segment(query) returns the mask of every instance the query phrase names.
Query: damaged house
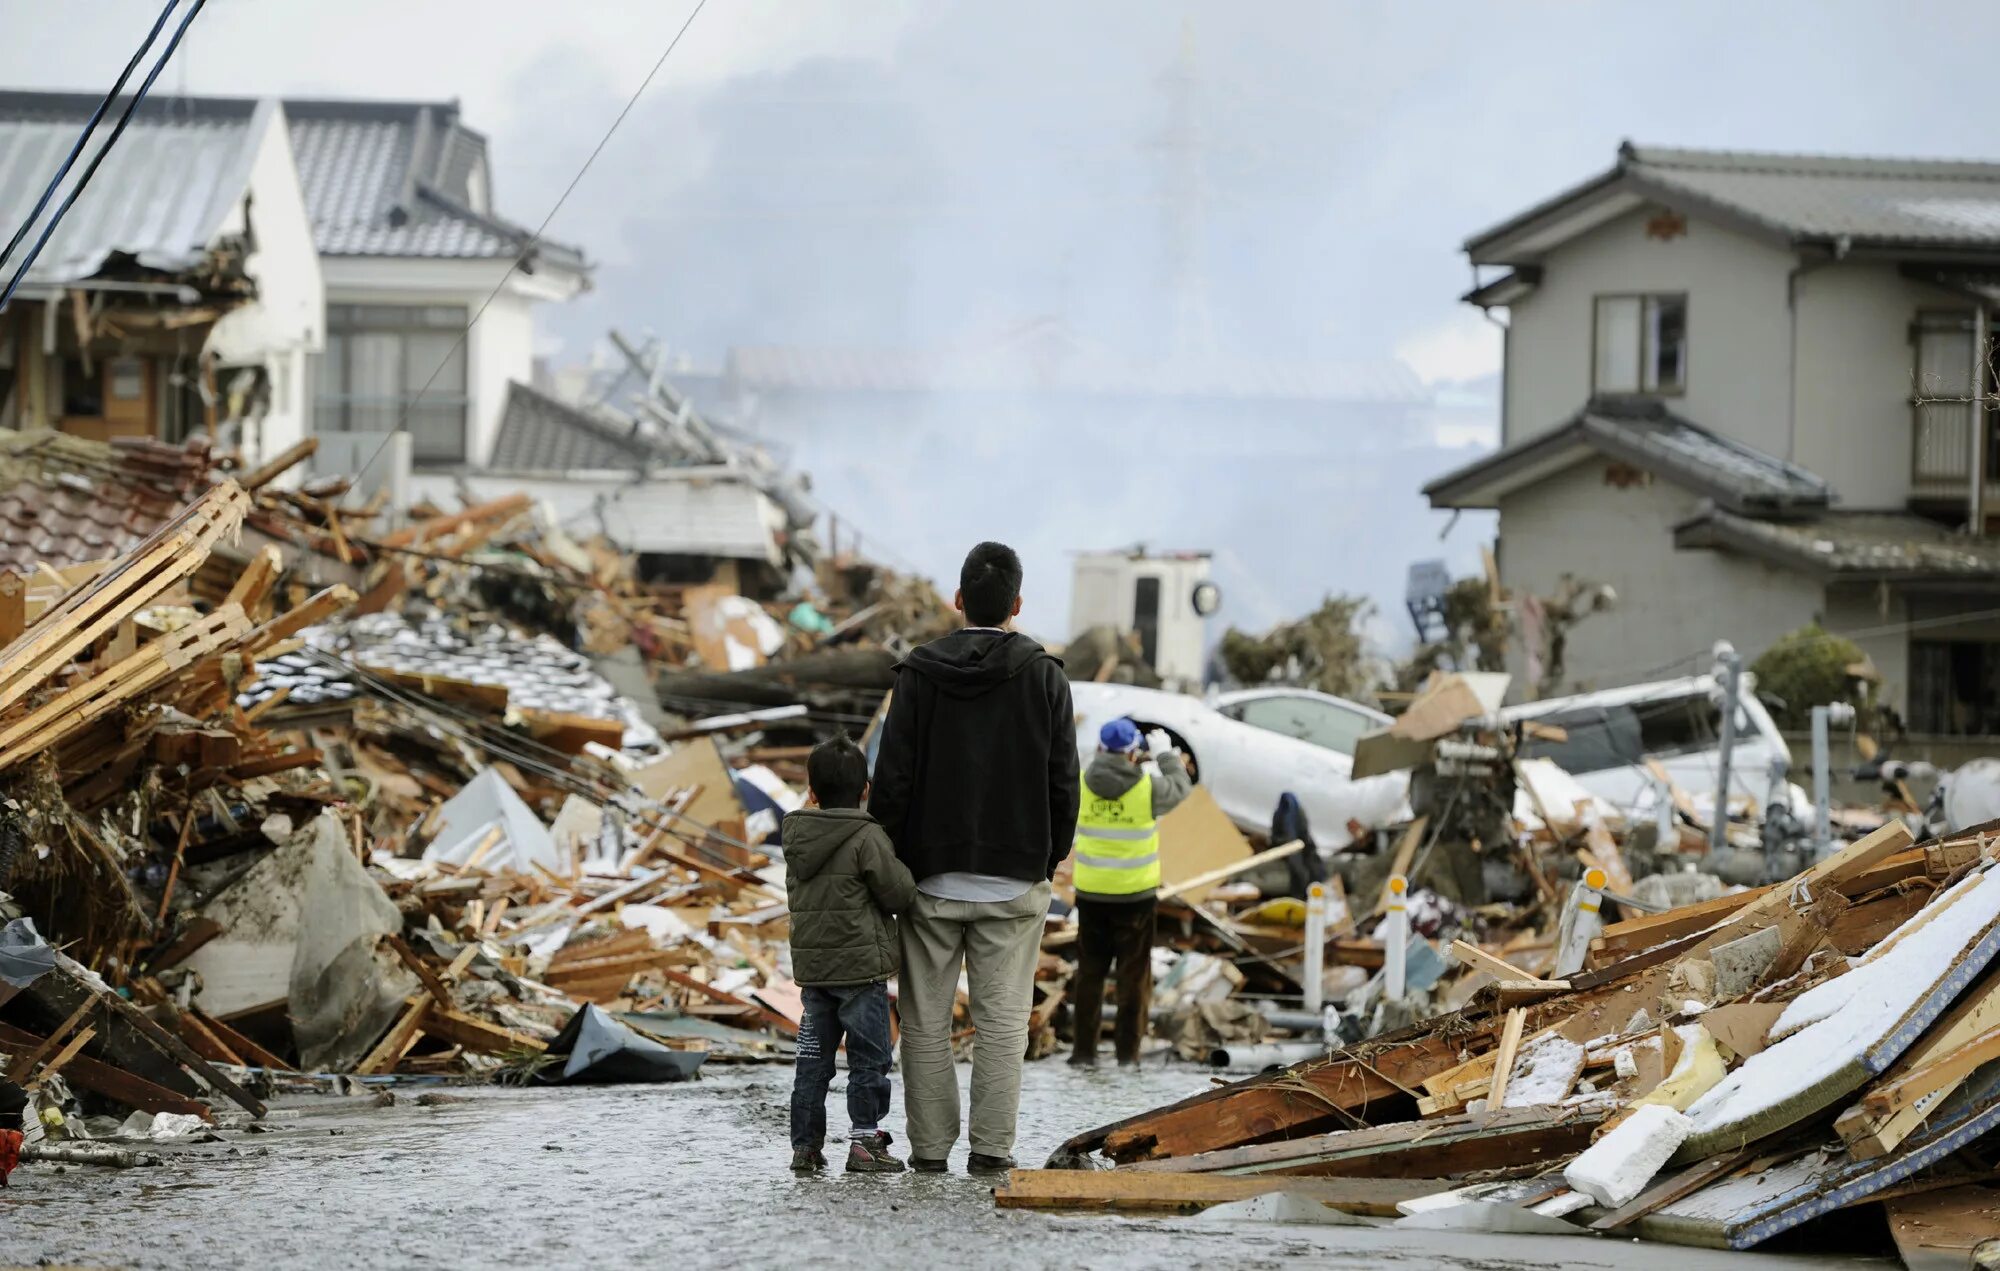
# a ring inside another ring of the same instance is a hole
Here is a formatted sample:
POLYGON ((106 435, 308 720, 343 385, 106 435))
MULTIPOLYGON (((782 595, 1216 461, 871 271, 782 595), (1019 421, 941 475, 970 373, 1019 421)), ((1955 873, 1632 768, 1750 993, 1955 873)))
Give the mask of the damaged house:
POLYGON ((1470 239, 1465 250, 1484 281, 1465 298, 1506 322, 1501 448, 1428 484, 1433 507, 1499 511, 1499 574, 1535 622, 1534 598, 1560 593, 1566 579, 1613 588, 1617 603, 1568 632, 1566 689, 1599 688, 1706 668, 1711 641, 1727 637, 1748 659, 1809 621, 1854 638, 1883 676, 1884 696, 1919 734, 2000 734, 2000 542, 1988 536, 2000 507, 2000 447, 1994 439, 1991 315, 2000 287, 2000 165, 1653 149, 1624 145, 1611 169, 1470 239))
MULTIPOLYGON (((283 107, 274 100, 237 100, 189 113, 178 101, 142 103, 128 130, 47 243, 0 323, 0 425, 25 431, 51 429, 97 441, 140 438, 179 442, 202 433, 242 446, 253 460, 298 442, 306 430, 305 387, 308 358, 321 347, 324 315, 321 274, 299 188, 283 107)), ((56 93, 0 92, 0 221, 11 230, 26 220, 98 102, 95 97, 56 93)), ((81 171, 70 174, 52 206, 73 187, 81 171)))

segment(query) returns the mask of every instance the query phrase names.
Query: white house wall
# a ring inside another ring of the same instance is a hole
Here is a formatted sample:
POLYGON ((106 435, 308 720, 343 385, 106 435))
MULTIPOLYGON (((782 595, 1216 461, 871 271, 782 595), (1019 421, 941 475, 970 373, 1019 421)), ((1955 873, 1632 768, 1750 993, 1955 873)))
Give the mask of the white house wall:
POLYGON ((1930 308, 1970 309, 1970 302, 1905 278, 1890 264, 1848 262, 1806 271, 1798 279, 1798 356, 1796 366, 1796 461, 1826 478, 1838 493, 1842 507, 1857 509, 1901 509, 1909 497, 1913 442, 1911 405, 1915 361, 1908 330, 1921 309, 1930 308))
POLYGON ((1717 639, 1728 639, 1749 660, 1782 635, 1815 619, 1823 605, 1823 588, 1801 574, 1713 550, 1679 551, 1672 544, 1672 526, 1688 516, 1699 500, 1694 494, 1663 481, 1620 487, 1607 479, 1608 461, 1593 458, 1502 501, 1501 570, 1512 592, 1552 596, 1565 572, 1584 582, 1610 585, 1617 593, 1616 606, 1573 625, 1567 642, 1565 691, 1601 688, 1707 669, 1707 653, 1717 639))
POLYGON ((1598 295, 1641 292, 1686 292, 1688 296, 1687 392, 1668 404, 1694 422, 1780 456, 1786 452, 1789 331, 1785 288, 1792 261, 1790 253, 1691 217, 1684 235, 1666 240, 1646 235, 1650 209, 1616 218, 1552 252, 1538 290, 1511 308, 1506 358, 1504 419, 1507 445, 1549 430, 1571 417, 1592 394, 1593 300, 1598 295))
POLYGON ((214 325, 205 348, 223 366, 263 365, 270 377, 270 409, 255 433, 243 440, 253 459, 267 458, 303 439, 309 415, 305 357, 323 348, 325 308, 324 284, 309 218, 305 208, 282 109, 273 101, 258 108, 263 130, 251 163, 247 207, 239 202, 222 233, 231 236, 248 230, 257 247, 244 264, 257 286, 257 301, 227 314, 214 325))
POLYGON ((495 296, 492 288, 506 274, 507 262, 328 257, 323 262, 328 304, 454 305, 464 307, 469 317, 487 306, 467 337, 468 461, 474 467, 484 466, 498 431, 510 380, 530 381, 533 370, 533 304, 544 296, 517 286, 518 274, 495 296))

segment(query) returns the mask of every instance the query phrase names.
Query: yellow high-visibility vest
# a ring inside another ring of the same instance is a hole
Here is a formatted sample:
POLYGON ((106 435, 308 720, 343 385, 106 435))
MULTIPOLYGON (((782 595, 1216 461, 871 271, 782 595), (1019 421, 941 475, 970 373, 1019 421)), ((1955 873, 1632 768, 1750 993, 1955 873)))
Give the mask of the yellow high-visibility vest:
POLYGON ((1152 809, 1150 774, 1141 772, 1139 781, 1118 800, 1098 797, 1085 786, 1079 814, 1073 880, 1078 893, 1105 895, 1130 895, 1158 888, 1161 878, 1158 829, 1152 809))

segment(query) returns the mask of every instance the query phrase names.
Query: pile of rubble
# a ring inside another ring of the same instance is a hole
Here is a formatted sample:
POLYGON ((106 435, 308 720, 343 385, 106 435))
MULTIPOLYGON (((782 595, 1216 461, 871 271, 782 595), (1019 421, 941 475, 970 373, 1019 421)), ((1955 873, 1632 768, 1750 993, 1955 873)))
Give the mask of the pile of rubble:
POLYGON ((1505 957, 1466 941, 1453 945, 1470 991, 1455 1011, 1072 1138, 1051 1161, 1052 1172, 1018 1171, 999 1204, 1152 1211, 1192 1209, 1280 1190, 1355 1215, 1492 1231, 1609 1233, 1741 1249, 1855 1206, 1882 1203, 1900 1238, 1937 1240, 1952 1224, 1993 1235, 1995 1160, 1979 1141, 2000 1124, 2000 825, 1917 845, 1897 821, 1830 854, 1786 881, 1615 923, 1593 940, 1585 966, 1557 975, 1548 949, 1517 948, 1505 957))
POLYGON ((679 1080, 708 1062, 787 1060, 801 1010, 788 965, 782 869, 767 852, 813 739, 874 712, 895 650, 947 627, 950 613, 931 589, 859 560, 830 556, 789 595, 752 599, 728 583, 662 584, 605 541, 572 538, 526 498, 501 498, 386 526, 382 507, 348 505, 342 477, 275 488, 311 443, 254 472, 234 472, 200 446, 100 445, 54 435, 1 439, 0 621, 0 1132, 22 1134, 28 1159, 145 1163, 135 1144, 265 1113, 273 1096, 403 1082, 679 1080), (651 691, 655 676, 731 680, 768 671, 787 685, 777 708, 697 692, 668 714, 651 691), (791 700, 824 684, 826 708, 791 700))

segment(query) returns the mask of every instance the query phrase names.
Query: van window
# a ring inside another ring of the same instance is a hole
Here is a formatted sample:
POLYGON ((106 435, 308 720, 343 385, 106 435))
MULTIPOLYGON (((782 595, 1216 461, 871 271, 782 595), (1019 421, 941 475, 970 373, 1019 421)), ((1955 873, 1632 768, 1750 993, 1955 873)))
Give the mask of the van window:
MULTIPOLYGON (((1525 757, 1548 759, 1571 774, 1578 775, 1642 763, 1648 757, 1662 758, 1713 749, 1719 742, 1720 711, 1706 694, 1694 693, 1661 700, 1581 708, 1533 717, 1536 722, 1566 729, 1569 739, 1559 742, 1533 737, 1524 738, 1520 753, 1525 757)), ((1739 713, 1739 737, 1749 728, 1748 717, 1739 713)))

